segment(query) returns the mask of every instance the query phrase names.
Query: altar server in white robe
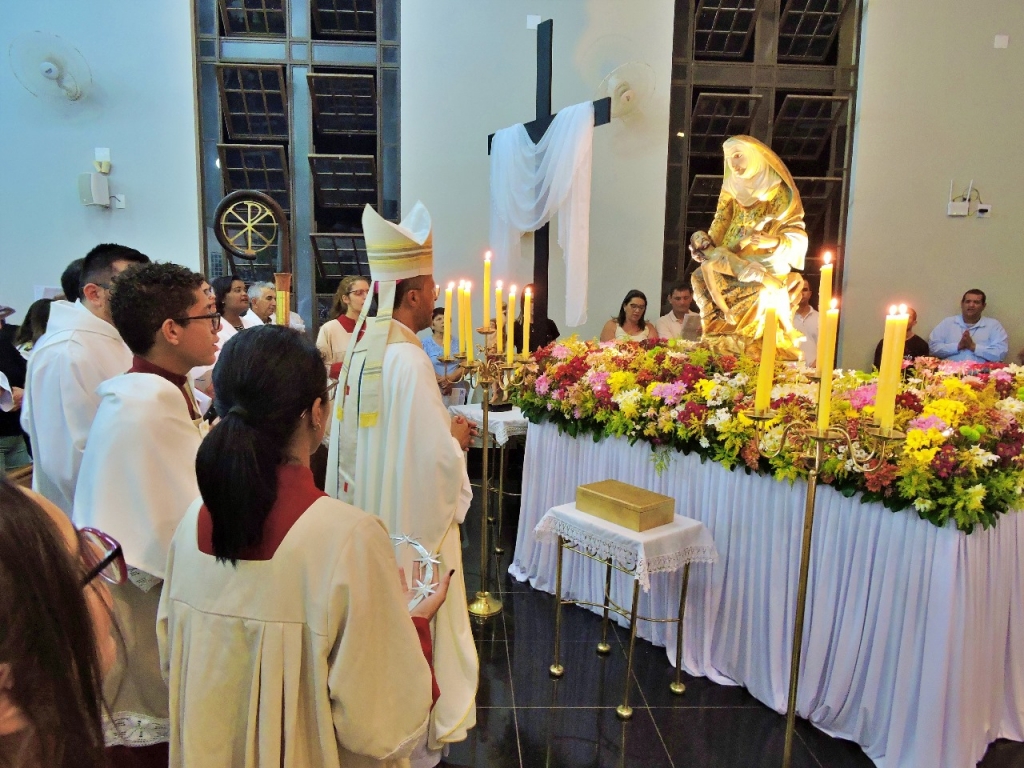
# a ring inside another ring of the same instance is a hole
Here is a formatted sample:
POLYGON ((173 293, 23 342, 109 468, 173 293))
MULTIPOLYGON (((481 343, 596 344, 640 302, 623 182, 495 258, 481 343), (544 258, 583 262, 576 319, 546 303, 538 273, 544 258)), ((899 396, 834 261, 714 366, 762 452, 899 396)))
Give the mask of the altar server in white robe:
POLYGON ((238 335, 223 349, 215 371, 216 407, 224 415, 201 446, 195 464, 202 496, 190 507, 171 544, 158 622, 162 664, 171 694, 171 767, 408 766, 406 757, 426 732, 431 704, 438 694, 430 672, 430 620, 445 597, 450 573, 439 579, 438 591, 410 608, 401 590, 397 562, 383 523, 377 518, 328 496, 314 486, 309 456, 319 447, 330 412, 330 388, 321 356, 311 342, 292 330, 269 326, 238 335))
MULTIPOLYGON (((203 289, 204 277, 180 265, 152 264, 132 267, 116 279, 111 304, 112 320, 135 355, 130 371, 100 385, 101 402, 87 443, 75 499, 74 518, 80 525, 104 530, 121 543, 130 581, 111 589, 123 642, 119 644, 117 661, 103 688, 113 721, 107 728, 107 746, 159 749, 166 755, 169 730, 167 689, 160 670, 156 633, 157 610, 170 542, 179 523, 198 494, 194 461, 205 430, 187 374, 193 366, 212 363, 219 319, 213 300, 203 289)), ((119 752, 114 751, 111 762, 116 765, 119 752)))
POLYGON ((73 303, 56 302, 52 304, 46 333, 35 344, 27 372, 21 424, 30 438, 34 457, 33 488, 71 516, 75 489, 87 437, 100 401, 96 389, 104 381, 128 371, 133 357, 112 322, 109 307, 112 278, 132 264, 148 262, 148 258, 134 249, 114 244, 101 244, 92 249, 84 260, 80 277, 81 301, 73 303))
MULTIPOLYGON (((381 517, 392 535, 408 535, 439 556, 443 570, 455 569, 454 586, 434 622, 434 669, 442 694, 433 712, 427 742, 413 754, 413 765, 436 765, 446 744, 463 740, 476 721, 475 703, 479 666, 467 609, 459 528, 472 497, 463 454, 471 436, 468 422, 453 422, 443 404, 430 360, 415 334, 429 327, 435 299, 430 216, 419 202, 400 226, 386 221, 367 205, 362 220, 369 266, 378 290, 378 309, 361 341, 349 345, 336 402, 328 457, 327 493, 381 517)), ((371 303, 367 300, 354 333, 357 339, 371 303)))

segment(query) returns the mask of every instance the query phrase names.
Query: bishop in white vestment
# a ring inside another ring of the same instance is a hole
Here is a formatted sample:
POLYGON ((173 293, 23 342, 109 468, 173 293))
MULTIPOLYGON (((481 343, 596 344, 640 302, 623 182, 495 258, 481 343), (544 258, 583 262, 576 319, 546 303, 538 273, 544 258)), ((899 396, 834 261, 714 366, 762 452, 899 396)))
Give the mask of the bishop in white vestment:
MULTIPOLYGON (((342 373, 346 391, 337 396, 328 462, 327 493, 382 518, 392 535, 407 535, 417 540, 441 559, 441 571, 456 570, 447 599, 434 620, 434 668, 441 696, 432 713, 426 749, 414 753, 414 765, 436 765, 445 744, 464 740, 476 721, 475 704, 479 665, 470 625, 464 582, 459 525, 464 519, 472 497, 463 450, 452 434, 451 419, 442 402, 431 362, 413 329, 392 318, 397 281, 432 274, 432 249, 429 214, 419 202, 401 226, 387 222, 367 206, 362 219, 371 274, 379 287, 378 313, 361 340, 350 347, 342 373)), ((421 327, 429 327, 432 297, 421 327)), ((411 574, 411 567, 399 551, 399 560, 411 574)), ((367 301, 355 334, 366 318, 367 301)))

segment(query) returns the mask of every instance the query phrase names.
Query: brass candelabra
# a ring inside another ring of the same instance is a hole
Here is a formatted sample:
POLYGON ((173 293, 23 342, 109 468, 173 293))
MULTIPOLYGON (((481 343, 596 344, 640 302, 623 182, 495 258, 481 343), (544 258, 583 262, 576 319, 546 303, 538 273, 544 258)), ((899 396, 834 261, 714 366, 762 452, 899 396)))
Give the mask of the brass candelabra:
MULTIPOLYGON (((457 364, 455 374, 445 374, 444 381, 451 385, 465 380, 473 388, 480 386, 484 392, 482 403, 482 461, 483 491, 481 521, 481 577, 480 588, 468 607, 470 614, 479 619, 489 618, 501 612, 502 602, 488 590, 488 537, 490 489, 489 471, 490 457, 489 415, 492 408, 505 408, 508 404, 508 391, 512 386, 521 382, 525 373, 525 366, 531 359, 528 354, 514 356, 510 365, 506 355, 484 347, 477 347, 479 354, 470 362, 467 354, 438 358, 440 362, 446 365, 457 364)), ((477 333, 485 336, 493 332, 490 327, 476 328, 477 333)))
POLYGON ((800 561, 796 612, 792 633, 792 647, 783 764, 783 768, 790 768, 796 713, 799 666, 802 654, 803 628, 806 604, 810 556, 813 530, 817 480, 825 455, 825 445, 845 446, 849 460, 857 471, 867 474, 880 470, 897 445, 906 438, 900 431, 871 427, 862 429, 855 440, 846 429, 829 425, 823 432, 816 424, 801 420, 796 420, 786 423, 776 438, 773 434, 775 427, 768 425, 778 417, 774 411, 750 411, 743 414, 755 422, 760 454, 768 459, 777 456, 788 446, 797 452, 797 460, 809 462, 800 561), (861 435, 866 433, 871 450, 860 449, 861 435))

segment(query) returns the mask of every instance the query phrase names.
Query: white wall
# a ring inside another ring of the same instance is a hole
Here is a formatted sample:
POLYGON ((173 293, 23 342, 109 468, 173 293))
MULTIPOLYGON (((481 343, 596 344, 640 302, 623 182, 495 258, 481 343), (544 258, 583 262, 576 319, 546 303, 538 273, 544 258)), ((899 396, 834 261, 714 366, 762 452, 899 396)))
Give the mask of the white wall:
MULTIPOLYGON (((638 58, 654 69, 656 88, 642 115, 628 125, 619 119, 595 131, 591 218, 589 322, 577 331, 594 337, 630 288, 639 288, 649 295, 649 319, 658 311, 661 276, 673 11, 673 0, 633 2, 606 0, 414 0, 402 3, 402 190, 403 214, 420 198, 434 217, 435 276, 439 284, 466 276, 480 287, 483 251, 487 248, 489 211, 487 135, 510 125, 535 117, 536 32, 525 27, 528 13, 554 19, 552 106, 554 110, 593 98, 595 88, 614 65, 638 58)), ((549 313, 565 334, 565 266, 552 234, 549 313)), ((524 257, 512 279, 522 286, 532 276, 532 236, 524 239, 524 257)), ((480 317, 481 301, 477 291, 474 297, 476 316, 480 317)))
POLYGON ((943 317, 958 313, 960 296, 971 287, 988 292, 988 312, 1009 330, 1011 359, 1024 345, 1022 214, 1024 210, 1024 152, 1019 150, 1024 131, 1024 3, 1014 0, 982 0, 966 3, 955 0, 869 0, 865 20, 845 282, 842 361, 848 368, 868 365, 884 324, 884 307, 898 299, 916 307, 921 320, 917 330, 924 338, 943 317), (946 217, 946 206, 951 178, 961 192, 972 178, 986 203, 994 205, 991 219, 946 217), (1010 35, 1009 49, 993 49, 996 34, 1010 35))
POLYGON ((153 3, 128 0, 77 2, 0 0, 0 144, 3 148, 3 182, 0 186, 0 302, 19 309, 15 322, 33 299, 33 285, 59 285, 59 276, 68 263, 101 242, 116 242, 135 247, 157 260, 178 262, 197 270, 201 265, 191 19, 190 2, 153 3), (6 53, 15 37, 35 29, 56 35, 79 50, 91 68, 93 85, 86 99, 72 104, 32 96, 18 83, 6 53), (110 147, 112 159, 111 192, 126 194, 127 208, 120 210, 84 206, 78 201, 77 174, 91 171, 95 147, 110 147))

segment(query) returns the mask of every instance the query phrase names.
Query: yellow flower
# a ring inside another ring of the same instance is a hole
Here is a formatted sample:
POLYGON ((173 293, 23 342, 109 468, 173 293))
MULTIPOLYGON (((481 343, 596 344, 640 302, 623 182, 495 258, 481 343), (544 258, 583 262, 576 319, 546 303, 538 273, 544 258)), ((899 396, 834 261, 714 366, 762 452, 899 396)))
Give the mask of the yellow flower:
POLYGON ((941 419, 949 425, 953 427, 958 426, 960 419, 967 409, 967 407, 964 403, 946 398, 940 398, 927 403, 923 409, 923 416, 933 415, 941 419))
POLYGON ((964 395, 968 400, 977 401, 977 395, 974 389, 959 379, 953 378, 945 378, 942 383, 949 396, 964 395))
POLYGON ((700 379, 693 385, 695 390, 699 393, 702 398, 706 400, 715 386, 715 382, 708 379, 700 379))
POLYGON ((982 503, 986 495, 986 490, 982 484, 976 484, 966 489, 964 493, 964 502, 967 510, 974 511, 978 511, 982 509, 982 503))
POLYGON ((625 389, 629 389, 634 388, 636 383, 635 376, 631 373, 624 371, 617 371, 610 374, 608 380, 609 387, 613 395, 625 389))
POLYGON ((929 465, 938 451, 939 447, 932 447, 930 448, 924 448, 910 452, 910 456, 916 461, 922 465, 929 465))

